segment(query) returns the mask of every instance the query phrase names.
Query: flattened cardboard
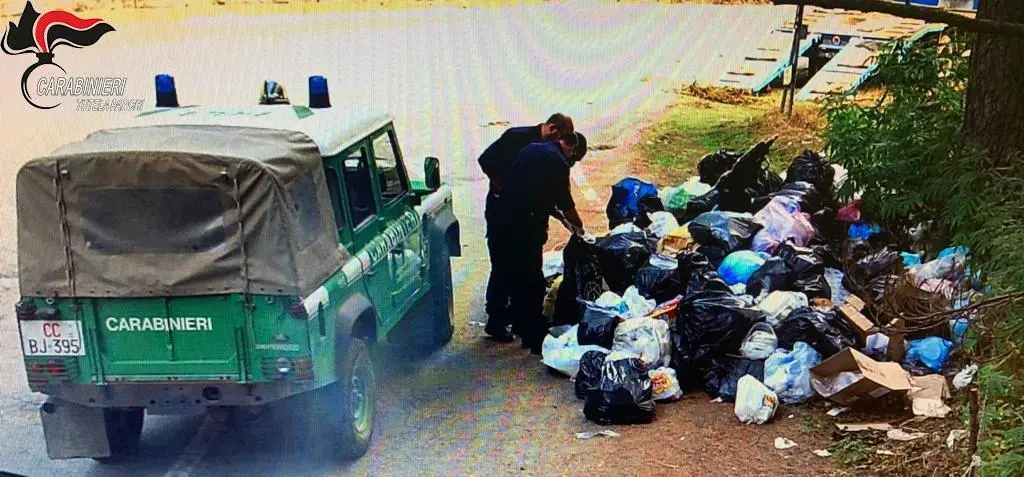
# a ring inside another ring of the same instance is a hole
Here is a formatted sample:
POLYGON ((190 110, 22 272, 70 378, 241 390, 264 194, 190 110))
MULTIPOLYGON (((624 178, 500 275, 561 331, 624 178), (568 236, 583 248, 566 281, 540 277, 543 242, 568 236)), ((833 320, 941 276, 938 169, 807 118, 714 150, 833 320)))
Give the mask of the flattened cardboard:
POLYGON ((852 294, 847 296, 845 303, 845 305, 849 305, 859 312, 863 311, 867 304, 861 299, 855 295, 852 294))
POLYGON ((812 378, 822 379, 830 377, 844 371, 858 371, 864 376, 860 380, 828 397, 831 401, 850 406, 861 405, 874 399, 893 392, 902 392, 909 391, 912 387, 909 374, 896 362, 880 363, 851 348, 847 348, 839 353, 824 361, 811 369, 812 378))
POLYGON ((840 316, 847 320, 861 336, 865 341, 869 335, 875 332, 875 325, 851 304, 847 303, 840 307, 839 312, 840 316))
POLYGON ((887 431, 893 429, 892 425, 882 422, 884 423, 874 423, 852 424, 841 424, 837 423, 836 425, 839 431, 846 432, 878 431, 887 431))
POLYGON ((912 410, 915 415, 929 417, 943 418, 952 410, 943 401, 951 397, 946 377, 936 374, 918 377, 911 377, 911 383, 913 387, 908 393, 908 397, 911 401, 912 410))
POLYGON ((905 333, 901 332, 905 327, 904 320, 900 319, 894 319, 889 323, 888 328, 898 331, 891 331, 887 333, 890 338, 889 344, 887 348, 887 354, 891 362, 901 362, 905 353, 906 348, 905 333))

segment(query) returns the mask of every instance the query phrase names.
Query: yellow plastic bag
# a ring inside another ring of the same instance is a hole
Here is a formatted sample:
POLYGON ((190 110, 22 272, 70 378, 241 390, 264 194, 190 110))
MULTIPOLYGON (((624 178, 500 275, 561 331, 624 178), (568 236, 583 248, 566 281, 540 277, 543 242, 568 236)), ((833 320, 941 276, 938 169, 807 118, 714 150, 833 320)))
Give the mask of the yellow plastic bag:
POLYGON ((558 276, 553 281, 549 289, 548 290, 543 303, 542 311, 543 315, 550 319, 554 317, 555 311, 555 305, 559 289, 562 282, 562 276, 558 276))
POLYGON ((660 240, 657 245, 657 250, 659 254, 671 257, 675 257, 679 253, 683 251, 689 250, 697 245, 689 233, 688 223, 675 229, 660 240))

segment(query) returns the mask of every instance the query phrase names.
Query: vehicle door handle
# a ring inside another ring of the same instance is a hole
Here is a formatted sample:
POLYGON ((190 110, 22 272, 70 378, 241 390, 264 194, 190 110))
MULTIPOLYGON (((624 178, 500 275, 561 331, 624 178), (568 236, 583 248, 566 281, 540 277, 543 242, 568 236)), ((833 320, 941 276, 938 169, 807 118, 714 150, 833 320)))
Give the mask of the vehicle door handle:
POLYGON ((372 277, 376 275, 376 270, 371 268, 366 271, 365 274, 366 275, 370 277, 372 277))

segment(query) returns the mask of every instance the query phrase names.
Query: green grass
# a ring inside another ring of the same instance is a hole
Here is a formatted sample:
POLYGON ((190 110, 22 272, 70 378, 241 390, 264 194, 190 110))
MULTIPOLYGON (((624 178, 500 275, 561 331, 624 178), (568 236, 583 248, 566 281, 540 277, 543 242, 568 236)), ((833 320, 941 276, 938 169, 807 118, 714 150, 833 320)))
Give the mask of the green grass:
POLYGON ((775 135, 779 136, 769 156, 769 166, 776 170, 784 170, 792 159, 806 149, 820 149, 821 141, 818 135, 822 122, 815 106, 807 104, 798 105, 792 118, 779 114, 777 110, 778 97, 773 95, 758 99, 747 105, 724 104, 682 94, 678 103, 671 108, 664 118, 649 129, 641 143, 641 152, 647 169, 660 185, 675 185, 696 174, 696 166, 703 156, 722 149, 744 151, 758 141, 775 135))
POLYGON ((831 445, 828 449, 836 461, 845 466, 852 466, 869 460, 872 453, 872 447, 860 439, 852 437, 848 437, 831 445))

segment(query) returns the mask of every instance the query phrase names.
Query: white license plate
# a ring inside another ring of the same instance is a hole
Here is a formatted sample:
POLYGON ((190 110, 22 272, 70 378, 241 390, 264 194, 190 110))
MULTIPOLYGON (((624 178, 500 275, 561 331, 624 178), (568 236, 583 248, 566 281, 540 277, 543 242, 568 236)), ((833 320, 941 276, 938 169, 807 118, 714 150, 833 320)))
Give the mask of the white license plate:
POLYGON ((85 356, 85 351, 80 321, 43 321, 27 320, 19 322, 21 326, 21 335, 23 351, 25 356, 85 356))

